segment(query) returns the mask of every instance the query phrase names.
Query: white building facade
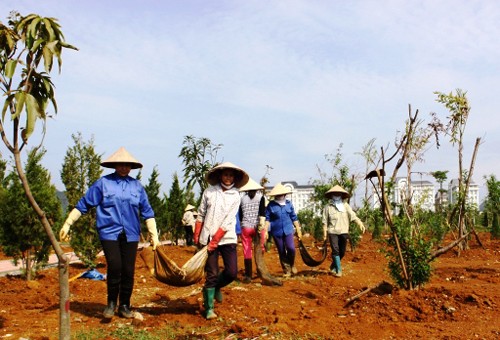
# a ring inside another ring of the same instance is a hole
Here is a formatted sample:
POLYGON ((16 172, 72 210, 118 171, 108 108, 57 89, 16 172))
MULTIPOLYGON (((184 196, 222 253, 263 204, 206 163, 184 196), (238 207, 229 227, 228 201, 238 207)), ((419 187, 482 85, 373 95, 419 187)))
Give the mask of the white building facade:
POLYGON ((395 203, 397 207, 400 206, 410 198, 413 206, 423 210, 434 211, 435 209, 435 189, 433 184, 429 181, 411 181, 410 185, 408 185, 408 181, 406 177, 399 177, 401 178, 396 178, 396 180, 393 192, 389 199, 391 203, 395 203))
MULTIPOLYGON (((479 198, 480 200, 479 192, 479 186, 472 181, 470 182, 466 198, 466 204, 475 205, 475 207, 479 209, 479 198)), ((453 179, 449 182, 448 189, 448 202, 451 204, 455 204, 457 203, 459 188, 459 183, 458 179, 453 179)), ((462 184, 465 186, 465 183, 462 184)))
MULTIPOLYGON (((282 184, 286 187, 290 189, 291 193, 287 195, 287 199, 291 201, 294 207, 296 213, 304 209, 312 209, 313 205, 310 199, 314 191, 314 185, 300 185, 296 183, 298 182, 292 181, 283 181, 282 184)), ((270 192, 273 187, 266 187, 266 192, 270 192)))
MULTIPOLYGON (((406 177, 399 177, 396 180, 392 194, 388 198, 391 204, 395 204, 396 208, 395 215, 399 212, 399 206, 411 196, 411 204, 424 210, 435 211, 437 202, 439 206, 440 196, 439 187, 436 188, 434 184, 429 181, 411 181, 410 186, 408 186, 408 182, 406 177)), ((453 204, 457 204, 458 192, 458 179, 454 179, 449 182, 447 193, 443 193, 444 196, 441 203, 442 205, 453 204)), ((479 186, 472 182, 471 183, 467 195, 466 203, 469 204, 474 205, 479 209, 479 198, 480 200, 479 186)), ((377 196, 374 193, 373 202, 373 208, 378 208, 380 204, 377 196)))

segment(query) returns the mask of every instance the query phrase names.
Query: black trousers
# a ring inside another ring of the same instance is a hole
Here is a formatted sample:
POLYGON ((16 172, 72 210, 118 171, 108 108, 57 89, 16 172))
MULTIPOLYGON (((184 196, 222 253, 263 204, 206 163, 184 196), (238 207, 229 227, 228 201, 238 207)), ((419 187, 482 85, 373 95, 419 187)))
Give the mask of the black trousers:
POLYGON ((226 244, 224 245, 219 245, 214 251, 209 253, 205 268, 206 278, 204 288, 221 288, 227 285, 236 279, 238 270, 237 265, 237 244, 226 244), (221 256, 223 260, 224 268, 221 274, 219 276, 219 256, 221 256))
POLYGON ((344 256, 346 251, 347 243, 347 242, 349 238, 349 234, 328 234, 329 243, 331 247, 332 251, 332 261, 334 261, 334 256, 339 256, 341 260, 344 256))
POLYGON ((187 225, 185 226, 184 227, 185 231, 185 235, 186 245, 190 246, 194 244, 193 240, 194 234, 193 235, 193 230, 192 226, 188 225, 187 225))
POLYGON ((107 264, 107 302, 114 302, 116 303, 119 297, 119 304, 130 306, 130 300, 132 293, 134 282, 135 266, 138 242, 128 242, 124 233, 119 236, 117 241, 113 241, 101 240, 101 241, 107 264))

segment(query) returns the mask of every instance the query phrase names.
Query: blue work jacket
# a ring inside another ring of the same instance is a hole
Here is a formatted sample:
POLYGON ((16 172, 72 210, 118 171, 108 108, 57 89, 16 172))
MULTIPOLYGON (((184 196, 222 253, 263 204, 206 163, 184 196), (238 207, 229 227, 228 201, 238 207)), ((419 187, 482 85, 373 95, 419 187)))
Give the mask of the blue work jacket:
POLYGON ((274 201, 270 201, 266 208, 266 221, 270 221, 269 233, 274 236, 282 237, 284 235, 289 235, 295 233, 293 222, 299 220, 296 214, 292 203, 287 199, 286 202, 283 206, 279 204, 274 201))
POLYGON ((87 213, 91 207, 96 207, 97 218, 96 225, 100 240, 117 240, 119 234, 124 230, 128 242, 138 242, 140 238, 140 216, 144 219, 154 218, 154 212, 150 204, 146 193, 140 181, 129 176, 122 177, 115 173, 101 177, 95 182, 77 204, 76 208, 83 214, 87 213))

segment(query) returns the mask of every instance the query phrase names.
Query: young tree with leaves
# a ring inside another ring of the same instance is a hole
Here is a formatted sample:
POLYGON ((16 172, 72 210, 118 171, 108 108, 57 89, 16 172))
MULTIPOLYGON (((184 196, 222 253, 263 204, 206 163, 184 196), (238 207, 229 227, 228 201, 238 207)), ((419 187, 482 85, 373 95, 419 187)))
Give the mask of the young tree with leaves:
POLYGON ((177 244, 179 238, 183 235, 182 223, 182 219, 186 202, 185 196, 182 189, 181 189, 178 177, 176 173, 174 173, 173 178, 173 182, 170 190, 169 195, 166 201, 167 211, 167 232, 171 237, 174 243, 177 244))
POLYGON ((442 211, 444 199, 444 195, 447 191, 443 188, 443 183, 447 180, 447 176, 448 170, 445 171, 435 171, 430 173, 435 179, 439 184, 439 191, 438 189, 439 194, 439 198, 437 203, 438 211, 442 211))
POLYGON ((74 46, 67 44, 57 19, 44 17, 34 14, 23 16, 14 12, 9 16, 7 25, 0 22, 0 85, 5 99, 0 120, 0 135, 9 152, 14 156, 15 166, 29 203, 36 213, 59 259, 60 299, 60 339, 70 339, 69 296, 68 266, 70 261, 65 255, 56 238, 50 222, 45 213, 33 195, 22 164, 21 151, 27 144, 35 130, 36 123, 41 121, 44 134, 47 129, 46 123, 48 115, 49 102, 57 113, 54 87, 50 75, 56 59, 60 72, 62 61, 62 49, 67 48, 77 50, 74 46), (11 139, 7 137, 6 129, 9 124, 12 128, 9 134, 11 139))
MULTIPOLYGON (((145 186, 145 190, 148 196, 151 205, 155 214, 155 218, 157 222, 158 230, 160 234, 166 232, 166 227, 167 223, 166 216, 166 201, 165 197, 160 197, 160 193, 161 185, 158 180, 159 176, 160 175, 156 166, 155 166, 150 176, 148 184, 145 186)), ((147 228, 143 227, 144 231, 147 231, 147 228)))
POLYGON ((485 211, 483 212, 486 216, 490 216, 492 222, 491 233, 492 238, 500 238, 500 230, 498 220, 498 216, 500 213, 500 181, 497 180, 495 175, 489 175, 487 178, 485 175, 486 184, 488 192, 485 202, 485 211))
MULTIPOLYGON (((61 173, 61 179, 66 189, 65 193, 68 200, 68 212, 73 209, 80 198, 85 194, 88 189, 102 174, 101 164, 101 155, 96 153, 93 136, 88 142, 83 141, 82 133, 72 134, 74 145, 67 150, 64 160, 61 173)), ((97 256, 102 248, 96 229, 96 213, 94 207, 89 213, 83 216, 73 225, 70 243, 76 254, 85 265, 90 268, 95 268, 97 256)))
MULTIPOLYGON (((363 146, 361 152, 357 152, 356 154, 360 155, 364 158, 365 162, 365 173, 367 173, 373 168, 377 168, 380 162, 380 156, 374 144, 375 142, 375 138, 373 138, 363 146)), ((368 182, 365 181, 365 189, 364 196, 363 207, 368 207, 370 199, 368 188, 368 182)))
POLYGON ((321 211, 324 206, 328 204, 328 200, 325 196, 326 192, 334 185, 341 185, 349 194, 349 200, 356 188, 355 175, 351 173, 349 166, 344 162, 342 153, 343 143, 340 143, 335 154, 329 154, 325 155, 325 159, 331 166, 330 173, 326 172, 318 166, 317 167, 319 173, 320 179, 313 181, 314 191, 311 197, 312 201, 315 203, 315 211, 321 211))
POLYGON ((217 165, 217 153, 222 148, 223 144, 213 144, 209 138, 197 138, 191 135, 184 137, 183 146, 179 154, 183 161, 184 166, 183 171, 184 172, 183 179, 189 188, 193 188, 196 183, 199 187, 201 196, 202 192, 207 188, 207 184, 205 180, 205 174, 212 168, 217 165))
MULTIPOLYGON (((40 267, 47 263, 51 245, 44 231, 41 221, 25 199, 25 193, 17 173, 13 172, 7 176, 6 194, 0 205, 0 222, 3 231, 2 236, 3 251, 9 256, 13 257, 16 264, 20 259, 27 280, 32 280, 40 267)), ((59 225, 62 215, 61 204, 56 194, 56 188, 51 183, 49 171, 41 166, 40 162, 47 151, 34 149, 29 152, 27 162, 25 166, 26 176, 35 199, 40 202, 40 206, 44 211, 48 220, 55 226, 59 225)))
POLYGON ((449 111, 450 115, 446 124, 442 125, 441 132, 450 137, 452 145, 457 145, 458 149, 458 198, 457 203, 452 212, 450 219, 452 221, 456 212, 458 211, 458 238, 463 238, 459 245, 459 249, 464 250, 469 246, 465 237, 467 233, 465 221, 467 212, 466 201, 467 194, 472 176, 476 153, 481 139, 477 137, 470 167, 468 171, 464 170, 463 159, 463 144, 466 126, 471 108, 467 96, 467 92, 457 88, 455 95, 451 92, 446 94, 436 91, 435 93, 437 97, 436 101, 443 104, 449 111))

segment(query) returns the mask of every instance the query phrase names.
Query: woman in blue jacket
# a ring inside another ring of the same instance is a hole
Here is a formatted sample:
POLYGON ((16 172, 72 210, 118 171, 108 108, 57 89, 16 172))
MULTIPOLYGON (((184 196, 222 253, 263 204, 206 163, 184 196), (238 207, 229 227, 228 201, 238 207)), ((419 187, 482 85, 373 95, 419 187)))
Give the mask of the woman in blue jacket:
POLYGON ((295 260, 296 251, 294 239, 295 230, 300 241, 302 237, 301 227, 296 214, 292 202, 286 199, 286 195, 292 192, 279 182, 268 195, 275 198, 269 202, 266 208, 266 223, 265 228, 272 236, 277 248, 280 260, 284 273, 284 277, 289 277, 293 274, 297 274, 297 270, 294 264, 295 260))
POLYGON ((78 220, 81 215, 89 212, 91 208, 96 207, 96 226, 103 249, 107 264, 107 306, 104 310, 103 315, 105 319, 113 318, 119 301, 118 314, 125 318, 133 318, 134 315, 130 309, 130 301, 133 290, 136 256, 141 229, 140 218, 144 219, 147 227, 153 248, 154 250, 159 244, 154 212, 150 204, 145 190, 139 180, 132 178, 129 174, 132 169, 142 168, 142 164, 135 159, 123 146, 100 165, 104 167, 115 169, 113 173, 104 176, 93 183, 69 214, 60 232, 60 240, 68 238, 70 227, 78 220))

